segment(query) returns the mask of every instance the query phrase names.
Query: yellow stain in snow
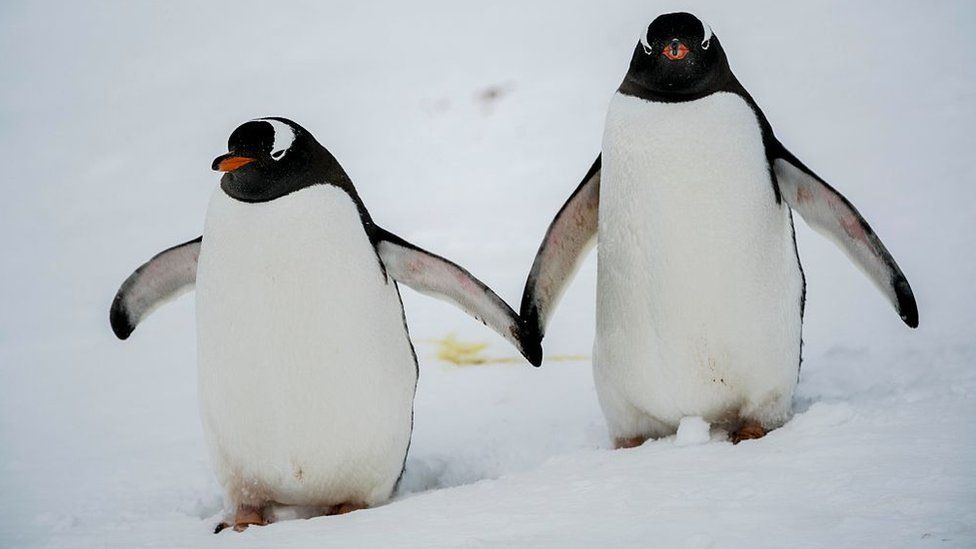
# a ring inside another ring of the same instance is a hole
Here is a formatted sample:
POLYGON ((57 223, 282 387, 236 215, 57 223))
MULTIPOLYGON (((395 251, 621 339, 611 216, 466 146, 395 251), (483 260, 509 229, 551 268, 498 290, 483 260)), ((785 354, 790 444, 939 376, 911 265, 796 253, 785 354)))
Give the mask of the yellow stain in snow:
MULTIPOLYGON (((521 363, 526 360, 520 356, 506 357, 493 357, 484 354, 489 344, 485 342, 469 342, 458 340, 454 334, 449 334, 443 338, 430 341, 437 346, 436 357, 440 360, 459 366, 467 366, 512 363, 521 363)), ((544 357, 546 362, 584 361, 590 358, 584 355, 553 355, 544 357)))

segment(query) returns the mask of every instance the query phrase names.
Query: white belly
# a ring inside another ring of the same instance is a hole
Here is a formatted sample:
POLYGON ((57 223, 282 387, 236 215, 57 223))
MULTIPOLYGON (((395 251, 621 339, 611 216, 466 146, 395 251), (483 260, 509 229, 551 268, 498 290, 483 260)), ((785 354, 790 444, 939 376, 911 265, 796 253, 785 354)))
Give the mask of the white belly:
POLYGON ((792 222, 787 206, 775 202, 757 118, 746 102, 736 95, 724 93, 687 103, 660 104, 618 94, 611 101, 604 137, 599 216, 597 334, 595 349, 595 377, 600 398, 614 436, 661 435, 673 432, 682 416, 699 415, 714 423, 734 419, 739 415, 777 426, 786 420, 799 369, 802 282, 792 234, 792 222))
POLYGON ((270 501, 298 505, 329 505, 347 502, 375 504, 388 498, 401 472, 410 437, 416 368, 396 286, 385 280, 352 200, 333 186, 317 185, 268 202, 252 204, 236 201, 217 188, 209 205, 197 275, 199 386, 203 424, 216 472, 232 504, 258 504, 270 501))

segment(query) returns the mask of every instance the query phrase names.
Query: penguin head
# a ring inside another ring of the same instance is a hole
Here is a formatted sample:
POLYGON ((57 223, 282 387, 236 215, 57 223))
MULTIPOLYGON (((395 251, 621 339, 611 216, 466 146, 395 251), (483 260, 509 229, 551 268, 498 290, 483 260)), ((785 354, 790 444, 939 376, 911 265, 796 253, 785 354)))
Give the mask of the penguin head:
POLYGON ((258 202, 271 200, 312 184, 315 178, 314 167, 320 163, 315 161, 326 151, 304 128, 285 118, 274 117, 251 120, 234 129, 228 140, 228 153, 217 157, 211 166, 214 170, 224 172, 221 181, 221 187, 229 196, 247 202, 258 202))
POLYGON ((657 17, 647 28, 637 44, 626 79, 629 83, 637 86, 657 96, 678 98, 706 94, 722 84, 731 73, 725 53, 717 38, 706 23, 690 13, 671 13, 657 17))

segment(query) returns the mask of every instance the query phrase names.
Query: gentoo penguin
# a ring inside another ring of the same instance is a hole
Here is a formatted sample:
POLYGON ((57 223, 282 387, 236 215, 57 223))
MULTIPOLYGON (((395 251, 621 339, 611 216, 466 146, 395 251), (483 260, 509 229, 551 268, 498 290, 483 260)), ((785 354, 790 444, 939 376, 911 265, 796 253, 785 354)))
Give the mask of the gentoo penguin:
POLYGON ((852 204, 795 157, 776 137, 763 112, 733 74, 721 44, 708 25, 688 13, 672 13, 654 19, 636 45, 627 75, 609 103, 601 154, 550 225, 536 257, 523 294, 521 314, 528 328, 540 341, 559 298, 588 251, 598 242, 598 297, 593 369, 598 398, 616 447, 632 447, 650 438, 674 434, 682 416, 700 416, 729 430, 732 442, 759 437, 788 420, 801 359, 801 330, 806 286, 796 249, 791 208, 816 230, 833 240, 886 296, 909 327, 918 326, 917 308, 910 285, 886 248, 852 204))
POLYGON ((352 182, 335 158, 304 127, 283 118, 262 118, 242 124, 229 136, 229 152, 213 161, 213 169, 225 172, 211 198, 202 236, 158 254, 128 277, 117 293, 109 316, 115 335, 124 340, 154 308, 196 285, 199 387, 202 420, 215 472, 226 493, 227 510, 236 515, 221 525, 241 529, 271 520, 270 505, 302 506, 328 515, 376 505, 388 499, 401 475, 411 436, 417 362, 407 328, 397 283, 452 302, 502 335, 533 361, 541 360, 541 349, 523 346, 519 317, 498 295, 464 269, 375 226, 352 182))

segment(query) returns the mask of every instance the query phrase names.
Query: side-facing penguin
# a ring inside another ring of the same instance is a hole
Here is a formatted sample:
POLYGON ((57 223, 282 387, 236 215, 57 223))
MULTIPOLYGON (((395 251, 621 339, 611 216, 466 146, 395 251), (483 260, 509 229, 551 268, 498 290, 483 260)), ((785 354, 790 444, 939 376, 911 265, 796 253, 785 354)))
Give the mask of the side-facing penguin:
POLYGON ((397 282, 455 304, 502 335, 536 365, 542 359, 539 344, 523 345, 519 317, 499 296, 460 266, 423 250, 374 225, 352 182, 334 157, 300 125, 282 118, 263 118, 244 123, 229 136, 229 153, 215 159, 213 169, 225 172, 209 203, 203 236, 160 253, 133 273, 119 289, 110 311, 111 327, 124 340, 153 309, 196 285, 199 387, 203 426, 218 479, 225 490, 228 510, 236 514, 216 530, 232 525, 237 530, 270 521, 269 506, 278 504, 318 509, 321 514, 341 513, 382 503, 390 497, 403 470, 412 430, 413 402, 418 372, 415 353, 409 338, 397 282))
POLYGON ((652 438, 673 434, 683 416, 698 416, 729 429, 732 442, 759 437, 788 420, 801 359, 801 330, 806 286, 796 249, 791 207, 814 229, 832 239, 886 296, 909 327, 918 326, 917 308, 911 288, 889 252, 851 203, 803 164, 778 141, 761 109, 732 73, 721 44, 708 25, 688 13, 672 13, 655 18, 637 44, 626 76, 610 102, 601 154, 548 228, 526 283, 520 312, 527 326, 541 340, 557 302, 587 252, 598 241, 597 319, 593 369, 598 397, 616 447, 632 447, 652 438))

